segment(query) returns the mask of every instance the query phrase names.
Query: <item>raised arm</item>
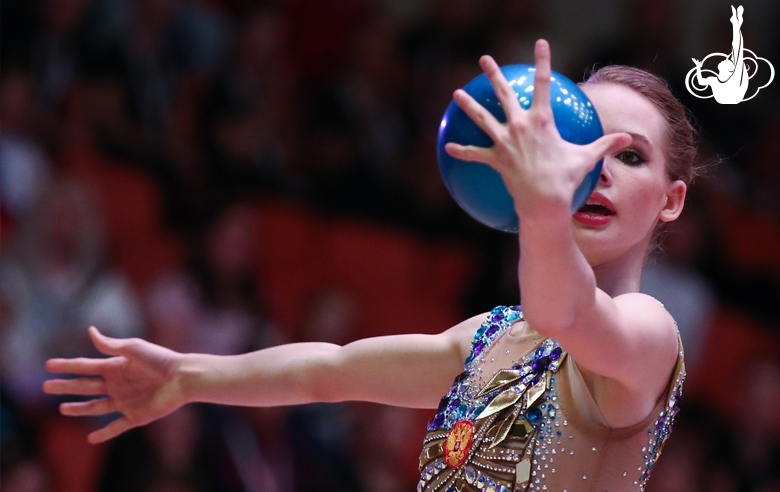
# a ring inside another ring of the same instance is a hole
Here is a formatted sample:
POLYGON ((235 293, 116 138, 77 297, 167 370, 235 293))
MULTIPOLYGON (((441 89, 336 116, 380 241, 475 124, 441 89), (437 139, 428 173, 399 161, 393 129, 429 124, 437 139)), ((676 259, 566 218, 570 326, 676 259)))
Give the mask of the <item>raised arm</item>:
POLYGON ((99 396, 91 401, 63 403, 60 408, 62 414, 70 416, 93 416, 119 412, 121 417, 87 436, 94 443, 106 441, 130 429, 164 417, 186 403, 203 402, 250 406, 269 406, 353 400, 369 401, 416 408, 435 408, 440 395, 446 392, 455 376, 460 372, 470 349, 470 340, 484 317, 476 316, 438 335, 401 335, 360 340, 342 347, 324 343, 304 343, 285 345, 236 356, 217 356, 201 354, 181 354, 139 339, 116 339, 104 336, 94 327, 88 331, 97 349, 110 357, 102 359, 50 359, 46 365, 48 371, 82 376, 74 379, 54 379, 44 382, 45 393, 99 396))
MULTIPOLYGON (((666 384, 677 352, 674 322, 665 309, 652 299, 629 289, 609 295, 598 287, 594 270, 574 240, 570 207, 574 190, 601 157, 614 158, 617 153, 632 143, 632 136, 624 133, 608 134, 590 145, 580 146, 563 141, 555 126, 549 99, 551 70, 549 44, 540 40, 536 46, 536 70, 532 106, 526 111, 520 107, 513 91, 492 59, 484 56, 481 65, 490 80, 507 115, 507 123, 502 125, 464 91, 456 91, 455 98, 462 108, 495 141, 492 148, 481 148, 448 144, 447 149, 453 157, 490 164, 500 173, 514 201, 520 221, 520 256, 519 275, 524 315, 530 326, 543 335, 557 339, 583 369, 638 391, 656 393, 666 384), (648 392, 644 386, 649 378, 656 387, 648 392)), ((640 263, 627 265, 638 280, 640 263)))

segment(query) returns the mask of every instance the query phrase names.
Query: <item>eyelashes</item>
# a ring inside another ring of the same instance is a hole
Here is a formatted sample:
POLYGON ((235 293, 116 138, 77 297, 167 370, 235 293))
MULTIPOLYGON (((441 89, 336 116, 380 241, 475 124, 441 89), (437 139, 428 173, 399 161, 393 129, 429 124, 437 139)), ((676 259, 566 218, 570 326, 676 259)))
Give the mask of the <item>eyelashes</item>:
POLYGON ((615 158, 626 164, 630 166, 638 166, 643 164, 647 162, 641 153, 636 150, 632 149, 627 149, 622 151, 615 155, 615 158))

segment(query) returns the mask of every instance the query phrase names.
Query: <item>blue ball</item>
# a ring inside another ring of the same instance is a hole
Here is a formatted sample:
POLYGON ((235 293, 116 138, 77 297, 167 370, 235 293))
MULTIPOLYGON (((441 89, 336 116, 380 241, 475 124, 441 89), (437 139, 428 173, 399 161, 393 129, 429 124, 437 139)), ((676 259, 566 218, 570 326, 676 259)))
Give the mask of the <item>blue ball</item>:
MULTIPOLYGON (((514 210, 513 201, 498 172, 484 164, 464 161, 451 157, 443 148, 449 142, 490 148, 494 143, 487 134, 477 127, 454 101, 448 106, 441 121, 438 137, 437 152, 440 172, 450 193, 461 208, 478 221, 492 228, 508 232, 518 232, 518 216, 514 210)), ((590 143, 603 136, 603 130, 598 116, 592 104, 581 89, 572 81, 553 70, 551 79, 550 98, 556 127, 564 140, 581 145, 590 143)), ((514 89, 522 108, 528 109, 532 103, 535 67, 531 65, 513 65, 500 68, 506 79, 514 89)), ((481 74, 466 85, 463 89, 501 122, 506 122, 506 117, 485 74, 481 74)), ((572 213, 576 212, 586 201, 597 185, 603 162, 602 158, 586 176, 574 195, 572 203, 572 213)))

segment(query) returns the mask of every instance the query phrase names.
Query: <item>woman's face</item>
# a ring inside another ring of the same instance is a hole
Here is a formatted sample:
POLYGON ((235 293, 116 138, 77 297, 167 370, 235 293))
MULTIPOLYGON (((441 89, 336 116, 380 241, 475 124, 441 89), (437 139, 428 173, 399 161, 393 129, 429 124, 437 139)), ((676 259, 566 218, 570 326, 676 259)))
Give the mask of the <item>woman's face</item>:
MULTIPOLYGON (((648 100, 630 88, 621 85, 600 83, 596 84, 585 84, 582 88, 594 105, 599 115, 605 134, 624 132, 632 135, 632 144, 616 154, 605 156, 602 172, 594 193, 600 194, 610 202, 611 212, 607 216, 590 220, 576 213, 573 222, 574 234, 579 246, 593 267, 623 257, 627 254, 637 254, 644 258, 654 229, 658 221, 670 221, 676 219, 682 210, 687 185, 680 181, 668 180, 666 166, 667 140, 666 132, 667 122, 658 109, 648 100)), ((593 210, 598 214, 606 212, 603 208, 597 207, 593 210)))

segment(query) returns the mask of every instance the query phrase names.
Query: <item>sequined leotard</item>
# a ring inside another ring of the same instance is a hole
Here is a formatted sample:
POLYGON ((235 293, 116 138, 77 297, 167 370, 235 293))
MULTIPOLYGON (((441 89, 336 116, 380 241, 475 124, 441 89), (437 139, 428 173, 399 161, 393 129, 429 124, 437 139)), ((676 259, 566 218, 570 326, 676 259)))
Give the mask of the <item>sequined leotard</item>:
POLYGON ((523 356, 500 369, 486 373, 483 368, 508 354, 494 354, 490 346, 514 324, 523 320, 520 308, 499 306, 492 311, 475 335, 465 369, 455 380, 449 393, 443 397, 436 413, 429 423, 420 460, 421 478, 417 488, 419 492, 481 491, 486 492, 539 491, 547 490, 560 492, 644 490, 654 465, 670 432, 685 374, 681 344, 677 363, 668 388, 652 412, 644 421, 627 428, 614 428, 607 426, 575 363, 556 342, 533 333, 519 340, 523 356))

